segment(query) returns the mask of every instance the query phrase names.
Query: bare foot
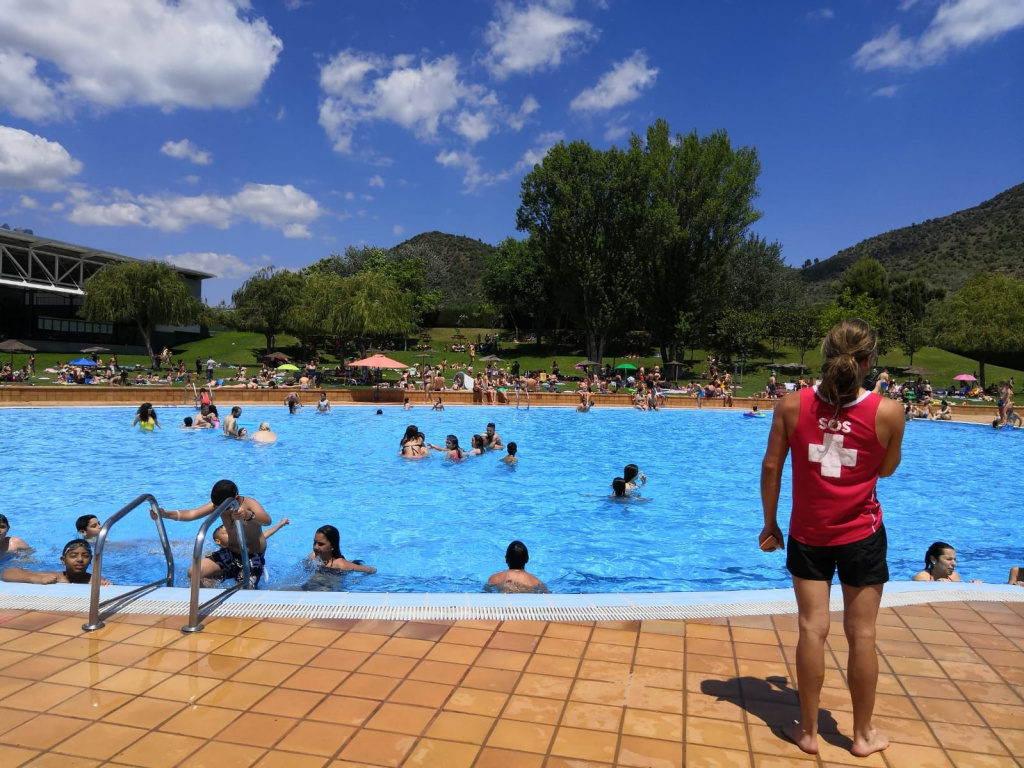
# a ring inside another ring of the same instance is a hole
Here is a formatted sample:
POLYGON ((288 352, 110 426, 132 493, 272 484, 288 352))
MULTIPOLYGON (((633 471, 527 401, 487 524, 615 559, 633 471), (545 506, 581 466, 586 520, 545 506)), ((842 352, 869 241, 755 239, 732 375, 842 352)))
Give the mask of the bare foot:
POLYGON ((805 730, 799 722, 795 721, 794 722, 782 727, 782 733, 805 753, 812 754, 818 754, 818 749, 817 736, 809 733, 805 730))
POLYGON ((865 757, 875 752, 885 750, 889 745, 888 739, 883 735, 872 729, 867 739, 855 737, 851 748, 851 752, 854 756, 861 757, 865 757))

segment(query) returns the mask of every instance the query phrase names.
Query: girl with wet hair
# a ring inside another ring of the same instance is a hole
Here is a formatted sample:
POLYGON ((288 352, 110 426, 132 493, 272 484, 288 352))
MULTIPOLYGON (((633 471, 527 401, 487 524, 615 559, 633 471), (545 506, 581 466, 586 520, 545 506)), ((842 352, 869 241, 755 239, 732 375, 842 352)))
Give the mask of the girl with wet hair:
POLYGON ((423 433, 419 431, 416 425, 409 425, 403 437, 400 442, 400 456, 404 458, 419 459, 428 456, 424 447, 424 438, 423 433))
POLYGON ((162 429, 157 418, 155 411, 151 403, 145 402, 138 408, 136 416, 131 425, 133 428, 137 423, 143 431, 153 431, 154 427, 162 429))
POLYGON ((936 541, 926 551, 924 561, 924 569, 913 577, 913 581, 963 581, 956 572, 956 554, 954 548, 945 542, 936 541))
POLYGON ((317 567, 337 571, 359 571, 367 573, 376 573, 376 569, 365 565, 360 561, 349 561, 340 553, 340 535, 338 529, 331 525, 324 525, 317 529, 314 536, 313 547, 313 552, 309 555, 309 559, 315 560, 317 567))
POLYGON ((799 628, 796 663, 801 718, 783 731, 804 753, 817 754, 818 707, 824 678, 824 649, 830 626, 829 601, 832 578, 837 570, 844 600, 844 629, 849 646, 848 671, 853 707, 852 753, 860 758, 885 749, 889 742, 871 725, 879 667, 875 648, 876 620, 884 583, 888 580, 886 535, 876 489, 878 478, 891 476, 900 463, 904 421, 900 403, 865 390, 862 385, 876 358, 876 334, 864 320, 850 318, 832 327, 822 345, 822 384, 786 395, 776 407, 761 472, 761 492, 765 523, 757 542, 764 553, 785 548, 798 606, 799 628), (792 450, 792 508, 787 544, 776 521, 783 465, 792 450))
POLYGON ((433 444, 427 444, 433 450, 445 452, 446 458, 455 461, 460 461, 465 458, 467 454, 459 445, 457 436, 451 434, 446 437, 445 447, 437 446, 433 444))

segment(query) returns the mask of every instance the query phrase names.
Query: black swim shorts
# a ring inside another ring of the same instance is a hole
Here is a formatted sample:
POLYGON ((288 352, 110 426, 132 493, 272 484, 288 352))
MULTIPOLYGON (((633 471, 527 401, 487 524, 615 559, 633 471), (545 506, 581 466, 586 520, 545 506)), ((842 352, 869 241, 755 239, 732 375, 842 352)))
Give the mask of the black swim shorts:
MULTIPOLYGON (((207 557, 220 567, 224 579, 240 580, 244 572, 241 556, 225 548, 220 548, 207 557)), ((249 588, 254 589, 262 576, 265 568, 265 559, 262 553, 249 553, 250 579, 249 588)))
POLYGON ((887 538, 884 525, 872 535, 860 541, 838 546, 813 546, 800 542, 789 535, 787 546, 787 568, 793 576, 808 580, 831 582, 837 569, 841 583, 854 588, 886 583, 890 578, 886 559, 887 553, 887 538))

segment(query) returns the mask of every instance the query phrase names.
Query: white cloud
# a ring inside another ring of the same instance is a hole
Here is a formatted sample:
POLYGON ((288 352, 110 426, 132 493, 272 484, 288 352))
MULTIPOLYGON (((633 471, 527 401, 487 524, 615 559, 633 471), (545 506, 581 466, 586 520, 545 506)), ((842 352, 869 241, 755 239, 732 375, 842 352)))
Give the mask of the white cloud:
POLYGON ((392 228, 393 236, 401 236, 404 231, 404 227, 400 224, 395 224, 392 228))
POLYGON ((208 151, 199 149, 198 146, 188 139, 183 139, 177 142, 168 141, 163 144, 160 150, 161 153, 173 158, 180 159, 186 159, 194 164, 207 165, 212 162, 212 153, 208 151))
POLYGON ((52 190, 59 189, 64 180, 79 173, 83 163, 71 157, 62 145, 26 131, 0 125, 0 188, 52 190))
POLYGON ((19 200, 19 204, 22 209, 33 210, 40 208, 38 201, 31 197, 26 195, 22 195, 19 200))
POLYGON ((283 106, 281 106, 278 111, 276 115, 276 120, 279 121, 283 120, 286 115, 286 108, 283 106))
POLYGON ((285 6, 287 10, 293 11, 303 7, 311 5, 311 0, 285 0, 285 6))
POLYGON ((464 110, 456 118, 454 131, 473 144, 487 139, 494 127, 489 118, 483 111, 472 113, 464 110))
POLYGON ((72 208, 68 219, 77 224, 117 226, 136 225, 168 232, 178 232, 200 223, 219 229, 226 229, 240 221, 250 221, 268 229, 279 229, 287 238, 309 238, 313 235, 307 227, 324 213, 317 202, 307 194, 293 186, 248 183, 237 193, 229 197, 207 194, 193 196, 171 195, 133 195, 129 192, 114 190, 109 202, 94 203, 88 196, 79 194, 69 197, 72 208))
POLYGON ((876 89, 871 95, 874 97, 878 97, 891 98, 895 96, 902 86, 899 85, 891 85, 876 89))
POLYGON ((385 188, 385 183, 382 177, 378 174, 372 176, 368 181, 369 186, 372 187, 385 188))
POLYGON ((481 158, 469 152, 460 152, 452 150, 439 153, 435 158, 436 162, 447 168, 456 168, 464 171, 463 182, 464 187, 463 192, 468 193, 475 192, 480 186, 487 187, 509 178, 510 172, 491 173, 483 171, 481 158))
POLYGON ((923 33, 917 39, 901 37, 900 25, 893 25, 886 32, 863 44, 854 56, 854 65, 869 71, 886 68, 899 69, 917 69, 941 63, 949 53, 977 45, 1024 26, 1024 3, 1019 0, 946 0, 938 8, 935 15, 923 33))
POLYGON ((246 262, 232 254, 225 254, 213 252, 187 252, 178 254, 169 254, 162 257, 164 261, 180 267, 211 273, 220 278, 245 278, 250 276, 263 266, 266 259, 266 255, 258 262, 246 262))
POLYGON ((484 39, 490 47, 486 62, 493 75, 501 80, 514 73, 526 73, 559 66, 564 56, 580 50, 597 37, 592 25, 587 21, 566 15, 572 8, 572 2, 529 3, 524 7, 516 7, 512 2, 502 2, 497 5, 497 18, 489 24, 484 39))
POLYGON ((642 91, 653 86, 659 70, 655 68, 647 68, 647 55, 638 50, 629 58, 614 64, 612 70, 601 77, 596 86, 583 91, 571 102, 570 108, 575 111, 591 112, 608 110, 640 98, 642 91))
POLYGON ((606 123, 606 128, 604 136, 606 141, 615 141, 625 136, 629 131, 628 127, 622 123, 614 122, 606 123))
POLYGON ((365 193, 363 193, 359 196, 361 200, 368 201, 373 201, 374 197, 372 195, 365 193))
POLYGON ((513 168, 512 173, 523 173, 533 170, 534 166, 540 164, 551 147, 565 139, 564 133, 560 131, 550 131, 539 135, 534 146, 525 151, 523 155, 513 168))
POLYGON ((524 126, 529 115, 540 109, 540 103, 531 95, 527 95, 524 99, 518 111, 514 114, 508 117, 508 123, 510 127, 517 131, 521 130, 524 126))
MULTIPOLYGON (((360 124, 375 121, 388 121, 399 125, 425 140, 435 140, 442 124, 450 124, 457 133, 481 134, 483 121, 494 122, 491 116, 501 112, 496 94, 478 85, 468 84, 462 80, 457 59, 450 55, 430 61, 421 59, 417 64, 413 56, 402 55, 391 58, 347 49, 334 56, 321 70, 320 86, 325 95, 320 107, 319 122, 331 140, 335 151, 348 154, 353 151, 353 135, 360 124), (461 106, 463 114, 478 113, 484 116, 479 120, 452 117, 461 106)), ((391 164, 385 157, 379 164, 391 164)))
POLYGON ((345 200, 349 200, 350 201, 355 199, 355 193, 350 191, 346 191, 344 195, 345 200))
POLYGON ((0 49, 6 49, 7 57, 0 67, 0 103, 13 112, 33 120, 52 119, 70 111, 81 102, 108 109, 137 104, 172 110, 179 107, 197 108, 240 107, 252 102, 269 76, 283 47, 265 20, 254 15, 248 0, 91 0, 82 3, 63 0, 4 0, 0 33, 0 49), (34 69, 38 61, 49 62, 62 79, 47 80, 34 69))
POLYGON ((184 180, 187 183, 192 184, 196 184, 201 180, 199 175, 192 174, 185 177, 184 180))
POLYGON ((806 16, 809 21, 824 21, 833 19, 835 15, 833 10, 830 8, 825 7, 807 12, 806 16))
POLYGON ((61 117, 63 111, 52 88, 36 74, 37 61, 32 57, 16 51, 0 49, 0 104, 13 114, 34 121, 44 121, 61 117))

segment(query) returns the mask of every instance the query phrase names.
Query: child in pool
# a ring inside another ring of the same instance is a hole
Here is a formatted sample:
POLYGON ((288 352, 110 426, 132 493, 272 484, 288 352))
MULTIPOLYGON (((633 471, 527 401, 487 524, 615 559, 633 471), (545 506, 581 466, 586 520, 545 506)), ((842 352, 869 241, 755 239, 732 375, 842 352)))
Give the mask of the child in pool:
POLYGON ((0 514, 0 555, 20 551, 31 549, 27 543, 21 538, 8 536, 10 525, 8 520, 5 515, 0 514))

